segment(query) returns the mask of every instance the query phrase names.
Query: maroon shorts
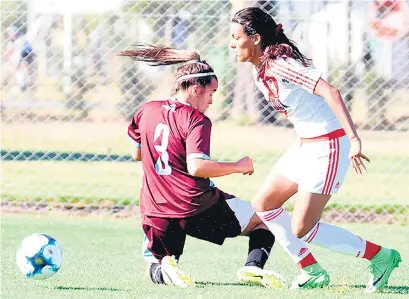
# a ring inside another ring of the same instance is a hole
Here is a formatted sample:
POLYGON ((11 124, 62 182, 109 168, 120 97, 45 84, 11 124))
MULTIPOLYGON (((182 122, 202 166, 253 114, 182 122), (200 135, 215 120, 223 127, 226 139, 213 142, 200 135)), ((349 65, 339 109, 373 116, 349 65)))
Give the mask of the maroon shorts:
POLYGON ((220 245, 222 245, 225 239, 231 237, 235 237, 241 234, 241 228, 239 222, 234 213, 223 198, 222 195, 217 203, 202 213, 186 218, 164 218, 145 216, 151 225, 143 224, 143 229, 149 241, 148 248, 152 253, 154 257, 160 261, 164 256, 173 255, 178 259, 182 255, 186 237, 186 235, 220 245))

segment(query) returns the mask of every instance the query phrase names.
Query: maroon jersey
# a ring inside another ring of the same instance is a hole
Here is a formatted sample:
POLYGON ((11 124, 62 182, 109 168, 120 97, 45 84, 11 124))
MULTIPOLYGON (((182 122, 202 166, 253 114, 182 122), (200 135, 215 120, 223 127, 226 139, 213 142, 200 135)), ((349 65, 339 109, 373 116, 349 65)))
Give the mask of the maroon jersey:
POLYGON ((203 212, 217 202, 219 195, 218 189, 213 187, 209 179, 191 176, 187 169, 187 160, 193 158, 210 159, 210 149, 211 121, 202 113, 188 105, 171 99, 169 100, 148 102, 142 105, 133 118, 128 128, 128 134, 141 148, 142 163, 144 172, 140 200, 140 210, 143 215, 170 218, 183 218, 203 212))

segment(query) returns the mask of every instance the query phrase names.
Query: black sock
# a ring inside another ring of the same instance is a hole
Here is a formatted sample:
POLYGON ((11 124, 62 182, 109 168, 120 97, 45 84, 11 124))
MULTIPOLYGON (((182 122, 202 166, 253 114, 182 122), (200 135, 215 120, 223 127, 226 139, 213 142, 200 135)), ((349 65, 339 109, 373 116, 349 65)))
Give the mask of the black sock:
POLYGON ((157 284, 165 284, 162 273, 161 268, 161 264, 157 263, 152 263, 151 265, 149 274, 152 281, 157 284))
POLYGON ((275 241, 275 237, 269 230, 263 229, 258 229, 251 232, 249 238, 249 247, 247 260, 245 266, 255 266, 261 268, 263 268, 269 256, 271 250, 275 241))

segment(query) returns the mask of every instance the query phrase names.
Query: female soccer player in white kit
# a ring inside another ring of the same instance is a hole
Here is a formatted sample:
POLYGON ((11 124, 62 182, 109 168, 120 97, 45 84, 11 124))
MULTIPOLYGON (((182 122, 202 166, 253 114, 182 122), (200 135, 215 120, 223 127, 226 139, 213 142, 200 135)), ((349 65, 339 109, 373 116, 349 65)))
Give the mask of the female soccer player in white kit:
POLYGON ((237 11, 231 22, 231 39, 230 46, 236 53, 239 62, 251 62, 254 66, 253 75, 257 85, 274 108, 285 115, 293 125, 298 137, 296 143, 281 157, 255 197, 252 204, 256 212, 276 237, 276 239, 293 258, 301 268, 301 273, 293 283, 293 288, 310 288, 321 287, 329 284, 329 275, 316 261, 309 250, 306 243, 312 243, 334 251, 368 259, 370 275, 367 291, 372 292, 386 286, 391 273, 399 264, 401 258, 399 252, 369 242, 342 228, 320 221, 323 210, 331 196, 340 189, 347 171, 350 161, 357 174, 361 175, 366 169, 362 159, 370 161, 361 151, 361 142, 338 90, 320 77, 320 72, 313 67, 311 63, 285 35, 281 24, 276 24, 272 17, 258 8, 250 7, 237 11), (298 193, 291 220, 288 212, 281 206, 296 193, 298 193))

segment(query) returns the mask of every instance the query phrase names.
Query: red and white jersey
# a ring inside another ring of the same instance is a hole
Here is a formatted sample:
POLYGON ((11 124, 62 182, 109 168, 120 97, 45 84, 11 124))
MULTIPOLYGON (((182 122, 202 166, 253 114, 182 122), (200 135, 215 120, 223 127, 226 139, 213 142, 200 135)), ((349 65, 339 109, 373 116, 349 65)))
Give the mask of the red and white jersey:
POLYGON ((334 131, 342 127, 339 121, 323 98, 313 93, 316 86, 322 74, 312 66, 306 67, 293 58, 284 57, 280 57, 270 63, 264 74, 258 76, 256 68, 253 69, 253 75, 257 86, 274 108, 287 116, 289 120, 294 126, 296 132, 299 137, 310 138, 320 136, 334 131))

